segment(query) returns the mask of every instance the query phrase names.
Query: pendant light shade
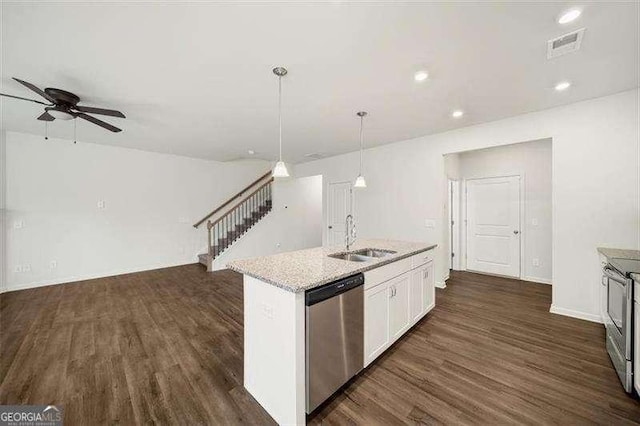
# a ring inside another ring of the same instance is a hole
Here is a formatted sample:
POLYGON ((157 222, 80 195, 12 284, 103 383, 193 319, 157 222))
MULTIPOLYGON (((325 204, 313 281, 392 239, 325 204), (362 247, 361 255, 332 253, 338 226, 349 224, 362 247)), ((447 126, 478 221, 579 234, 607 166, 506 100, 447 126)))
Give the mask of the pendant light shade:
POLYGON ((285 177, 289 177, 289 174, 285 164, 282 159, 282 90, 282 84, 281 86, 282 77, 286 75, 288 71, 283 67, 277 67, 272 70, 275 75, 278 76, 278 100, 279 122, 279 160, 276 164, 272 172, 273 177, 280 178, 285 177))
POLYGON ((368 113, 364 111, 361 111, 356 114, 360 117, 360 163, 359 174, 355 181, 354 186, 356 188, 366 188, 366 183, 365 179, 362 174, 363 154, 363 119, 368 113))
POLYGON ((289 177, 289 174, 285 164, 283 161, 278 161, 275 166, 272 172, 272 176, 278 178, 289 177))
POLYGON ((367 185, 366 184, 365 178, 361 175, 359 175, 356 179, 354 186, 354 187, 359 188, 366 188, 367 185))

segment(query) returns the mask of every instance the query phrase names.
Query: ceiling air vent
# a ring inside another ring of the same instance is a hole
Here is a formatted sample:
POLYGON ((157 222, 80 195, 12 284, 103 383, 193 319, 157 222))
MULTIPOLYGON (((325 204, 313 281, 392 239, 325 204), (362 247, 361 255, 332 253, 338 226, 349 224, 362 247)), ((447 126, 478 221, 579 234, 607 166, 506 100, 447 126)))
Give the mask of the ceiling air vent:
POLYGON ((547 58, 550 59, 572 52, 577 51, 580 47, 585 28, 583 28, 548 41, 547 44, 547 58))
POLYGON ((306 154, 303 156, 309 159, 316 160, 324 158, 327 156, 325 153, 308 153, 310 154, 306 154))

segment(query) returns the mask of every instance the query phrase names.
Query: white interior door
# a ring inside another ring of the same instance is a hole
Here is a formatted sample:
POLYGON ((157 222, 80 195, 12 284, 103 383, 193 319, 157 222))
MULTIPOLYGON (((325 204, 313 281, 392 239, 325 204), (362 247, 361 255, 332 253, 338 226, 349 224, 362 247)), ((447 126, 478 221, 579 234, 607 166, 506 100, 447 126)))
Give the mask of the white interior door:
POLYGON ((471 179, 466 181, 467 215, 467 270, 516 277, 520 277, 520 176, 508 176, 495 178, 471 179))
POLYGON ((352 186, 350 182, 339 182, 328 184, 328 209, 327 240, 329 245, 337 245, 344 244, 345 240, 345 224, 346 216, 352 212, 352 186))

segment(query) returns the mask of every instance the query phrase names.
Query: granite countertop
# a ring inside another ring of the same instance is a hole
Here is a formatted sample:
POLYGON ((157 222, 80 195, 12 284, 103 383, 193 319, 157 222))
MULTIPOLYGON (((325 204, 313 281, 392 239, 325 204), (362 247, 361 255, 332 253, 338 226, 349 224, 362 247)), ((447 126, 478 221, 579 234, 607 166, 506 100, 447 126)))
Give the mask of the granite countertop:
POLYGON ((357 273, 362 272, 435 248, 437 244, 431 244, 390 240, 369 239, 357 241, 348 251, 370 248, 391 250, 397 253, 381 258, 373 258, 369 261, 363 262, 354 262, 328 257, 329 254, 345 252, 344 246, 338 246, 320 247, 255 258, 233 261, 226 266, 232 270, 261 280, 291 292, 301 292, 357 273))
POLYGON ((603 255, 608 258, 618 258, 634 260, 640 260, 640 250, 608 248, 598 247, 597 251, 603 255))

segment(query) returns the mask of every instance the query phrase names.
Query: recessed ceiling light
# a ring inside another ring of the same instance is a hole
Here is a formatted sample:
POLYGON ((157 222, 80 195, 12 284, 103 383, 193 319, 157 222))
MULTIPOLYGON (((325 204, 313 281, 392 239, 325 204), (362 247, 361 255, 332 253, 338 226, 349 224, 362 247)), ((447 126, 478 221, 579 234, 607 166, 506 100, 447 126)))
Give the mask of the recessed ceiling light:
POLYGON ((563 14, 559 17, 558 22, 560 24, 566 24, 571 22, 578 18, 581 14, 581 10, 577 9, 571 9, 563 14))
POLYGON ((415 81, 420 82, 426 80, 428 77, 428 72, 424 71, 417 71, 414 75, 414 77, 415 81))
POLYGON ((555 90, 558 91, 563 91, 567 89, 571 86, 571 83, 567 81, 565 81, 557 84, 556 83, 555 90))
POLYGON ((255 151, 253 150, 248 150, 248 154, 250 155, 254 155, 255 153, 255 151))
POLYGON ((459 118, 463 116, 464 114, 465 113, 461 110, 457 110, 453 111, 452 114, 451 114, 453 118, 459 118))

